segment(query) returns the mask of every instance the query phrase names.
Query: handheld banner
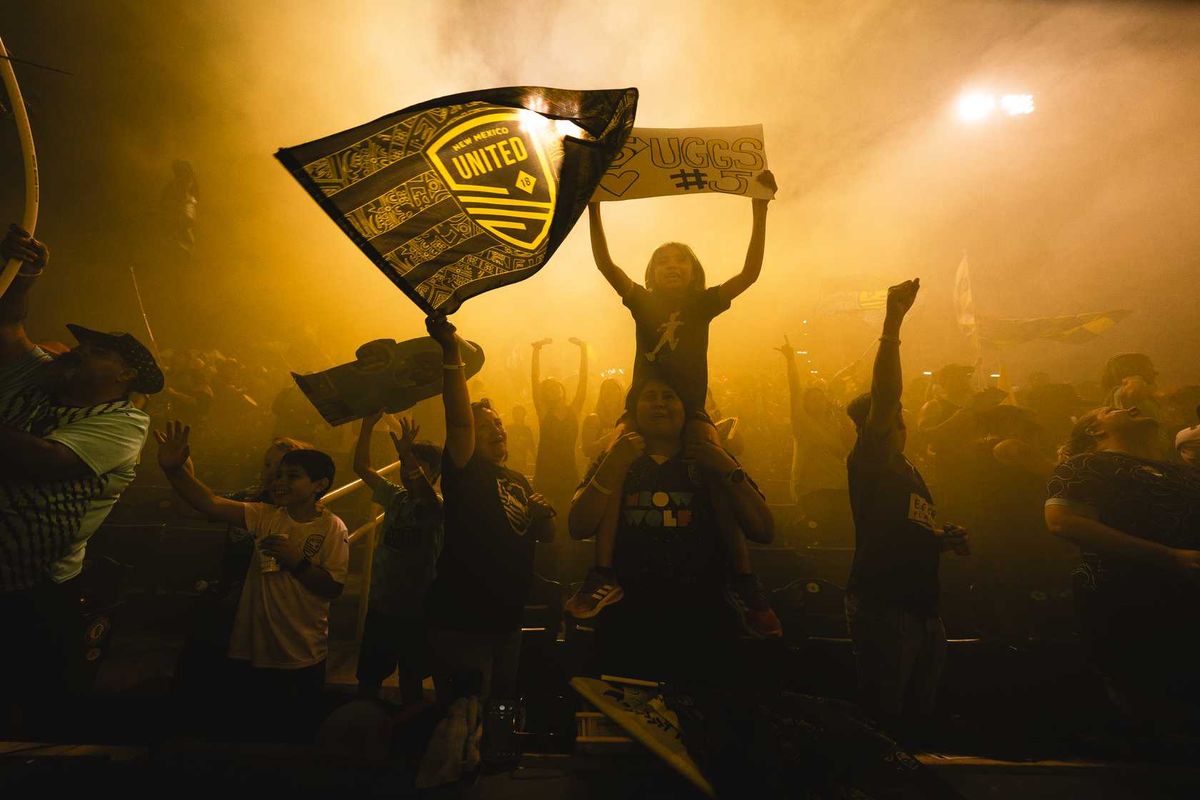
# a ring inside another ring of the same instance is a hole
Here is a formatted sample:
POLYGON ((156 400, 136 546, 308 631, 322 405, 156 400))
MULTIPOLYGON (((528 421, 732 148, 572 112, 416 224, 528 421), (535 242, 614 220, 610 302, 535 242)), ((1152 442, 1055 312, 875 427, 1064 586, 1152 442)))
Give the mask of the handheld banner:
POLYGON ((602 178, 592 200, 597 201, 626 200, 662 196, 716 192, 765 199, 772 197, 772 193, 754 179, 767 168, 762 125, 751 126, 685 129, 634 128, 618 155, 602 178))
POLYGON ((276 157, 374 264, 427 314, 450 314, 471 296, 531 277, 546 263, 573 226, 632 129, 637 100, 637 89, 574 91, 537 87, 511 87, 470 92, 432 100, 316 141, 277 151, 276 157))
MULTIPOLYGON (((303 375, 292 373, 292 377, 314 407, 330 425, 337 426, 379 411, 394 413, 406 410, 422 400, 441 394, 443 387, 442 349, 432 338, 424 337, 398 343, 389 339, 373 340, 357 349, 355 360, 320 372, 303 375)), ((467 378, 478 373, 484 364, 484 353, 478 344, 459 340, 467 378)))

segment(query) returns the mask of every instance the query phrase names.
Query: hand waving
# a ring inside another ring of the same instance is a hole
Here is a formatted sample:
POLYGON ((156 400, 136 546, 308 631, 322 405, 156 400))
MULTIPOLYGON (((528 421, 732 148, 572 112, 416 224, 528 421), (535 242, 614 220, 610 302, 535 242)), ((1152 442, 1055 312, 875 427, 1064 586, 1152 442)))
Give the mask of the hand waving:
POLYGON ((153 433, 158 444, 157 460, 160 466, 164 471, 173 471, 183 468, 190 457, 190 448, 189 441, 190 427, 177 420, 167 421, 165 432, 157 430, 153 433))

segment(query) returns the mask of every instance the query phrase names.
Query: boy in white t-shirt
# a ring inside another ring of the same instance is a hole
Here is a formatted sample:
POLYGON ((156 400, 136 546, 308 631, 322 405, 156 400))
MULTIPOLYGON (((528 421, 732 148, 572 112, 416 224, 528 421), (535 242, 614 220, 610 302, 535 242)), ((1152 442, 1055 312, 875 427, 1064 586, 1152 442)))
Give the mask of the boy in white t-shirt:
POLYGON ((254 707, 245 709, 255 728, 293 738, 311 732, 324 684, 330 602, 342 593, 348 570, 347 529, 341 519, 316 504, 332 484, 335 464, 326 453, 308 449, 292 450, 282 457, 272 490, 273 504, 239 502, 219 497, 195 477, 188 440, 190 429, 178 421, 170 421, 165 432, 155 431, 159 464, 175 490, 191 507, 213 519, 244 526, 257 542, 240 597, 228 657, 249 666, 246 700, 254 707))

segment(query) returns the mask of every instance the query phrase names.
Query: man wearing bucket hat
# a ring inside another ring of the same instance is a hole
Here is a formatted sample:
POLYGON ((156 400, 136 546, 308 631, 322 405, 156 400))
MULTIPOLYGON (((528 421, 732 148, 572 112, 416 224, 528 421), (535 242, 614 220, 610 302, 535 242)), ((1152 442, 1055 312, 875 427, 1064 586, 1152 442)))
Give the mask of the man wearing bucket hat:
POLYGON ((87 539, 95 532, 133 476, 149 427, 149 417, 130 401, 134 393, 151 394, 163 389, 163 375, 149 351, 129 333, 104 333, 74 325, 67 325, 80 344, 55 358, 31 342, 24 328, 29 291, 48 263, 47 248, 15 225, 0 243, 0 258, 23 261, 15 281, 0 300, 0 613, 6 625, 13 656, 0 669, 0 706, 8 692, 36 703, 38 697, 65 697, 77 684, 83 642, 78 591, 71 582, 81 572, 87 539))

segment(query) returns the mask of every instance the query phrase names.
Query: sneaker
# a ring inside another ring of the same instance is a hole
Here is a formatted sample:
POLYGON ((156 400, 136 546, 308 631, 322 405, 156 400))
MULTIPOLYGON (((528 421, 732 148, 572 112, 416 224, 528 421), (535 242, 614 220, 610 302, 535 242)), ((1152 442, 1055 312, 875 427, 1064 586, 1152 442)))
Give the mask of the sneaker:
POLYGON ((583 583, 565 605, 564 610, 577 619, 588 619, 594 617, 606 606, 619 601, 623 596, 623 590, 613 574, 592 568, 588 573, 583 583))
POLYGON ((737 614, 742 629, 750 636, 757 638, 778 638, 783 636, 782 624, 772 609, 758 577, 753 574, 735 575, 725 587, 725 597, 737 614))

